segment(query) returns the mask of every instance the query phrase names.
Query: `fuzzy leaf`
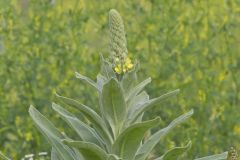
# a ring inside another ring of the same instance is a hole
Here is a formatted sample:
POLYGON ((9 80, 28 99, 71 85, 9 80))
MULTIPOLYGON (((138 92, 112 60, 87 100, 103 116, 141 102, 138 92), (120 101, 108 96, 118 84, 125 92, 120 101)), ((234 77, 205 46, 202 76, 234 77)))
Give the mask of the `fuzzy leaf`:
POLYGON ((131 117, 140 107, 141 106, 149 101, 149 94, 148 96, 147 92, 143 91, 138 95, 136 96, 129 102, 128 107, 129 108, 128 115, 129 119, 131 119, 131 117))
POLYGON ((138 71, 138 64, 135 64, 134 67, 135 68, 130 71, 124 74, 121 81, 121 84, 124 91, 124 94, 128 94, 129 91, 132 90, 135 85, 136 85, 137 81, 137 76, 136 72, 138 71))
POLYGON ((147 121, 141 123, 137 123, 129 127, 122 132, 116 140, 113 146, 113 151, 123 159, 121 160, 127 160, 134 159, 135 154, 144 136, 145 132, 154 127, 158 125, 159 125, 160 119, 159 117, 155 118, 155 119, 147 121))
POLYGON ((144 88, 145 86, 151 82, 151 78, 150 77, 140 83, 131 90, 130 91, 126 96, 126 100, 127 102, 130 98, 131 99, 141 92, 144 88))
POLYGON ((76 79, 77 78, 78 78, 85 81, 89 84, 95 88, 99 91, 101 91, 101 89, 96 82, 95 82, 89 78, 80 74, 81 73, 75 72, 76 79))
POLYGON ((97 83, 100 89, 101 91, 103 86, 107 81, 107 78, 101 74, 98 74, 97 77, 97 83))
POLYGON ((191 142, 189 142, 186 146, 182 147, 176 147, 166 152, 163 156, 156 159, 154 160, 177 160, 179 157, 180 156, 185 152, 191 147, 191 142))
POLYGON ((103 86, 102 95, 101 94, 102 104, 102 108, 104 115, 106 118, 111 127, 115 137, 118 135, 121 128, 125 119, 127 110, 126 103, 125 103, 123 94, 120 85, 115 79, 111 79, 110 81, 103 86))
POLYGON ((187 120, 187 119, 193 115, 193 110, 190 111, 180 116, 174 120, 166 127, 165 128, 158 131, 148 138, 145 142, 139 149, 136 156, 135 160, 145 160, 155 146, 158 144, 162 137, 163 137, 168 134, 171 130, 181 123, 182 123, 187 120))
POLYGON ((150 109, 155 105, 158 103, 159 103, 171 97, 175 96, 179 93, 179 89, 172 91, 165 94, 161 96, 150 100, 141 106, 140 106, 138 110, 136 110, 136 111, 131 117, 133 118, 130 120, 130 124, 134 123, 139 116, 146 111, 150 109))
POLYGON ((57 154, 56 149, 55 150, 52 146, 51 155, 51 160, 60 160, 60 159, 57 154))
POLYGON ((107 160, 120 160, 122 159, 117 156, 112 154, 111 154, 110 154, 107 160))
POLYGON ((111 67, 111 66, 108 61, 105 60, 102 54, 100 54, 101 64, 101 68, 100 73, 107 79, 115 78, 116 76, 114 72, 111 67))
POLYGON ((99 146, 104 147, 105 147, 104 144, 103 140, 101 139, 94 129, 87 125, 82 122, 72 114, 63 108, 58 105, 54 103, 53 102, 52 107, 53 109, 60 114, 61 117, 75 130, 82 140, 89 142, 91 142, 99 146))
POLYGON ((224 153, 213 155, 201 158, 194 159, 197 160, 227 160, 228 152, 224 152, 224 153))
MULTIPOLYGON (((139 95, 135 96, 129 103, 128 106, 129 112, 128 110, 127 120, 125 121, 125 125, 126 127, 130 125, 129 122, 132 117, 132 116, 135 112, 135 111, 139 109, 139 107, 148 101, 149 101, 149 95, 144 91, 142 91, 139 95)), ((143 113, 142 113, 135 122, 138 123, 136 122, 140 122, 142 121, 143 113)))
POLYGON ((61 140, 63 137, 63 136, 53 125, 50 121, 46 118, 38 111, 32 106, 30 106, 29 111, 30 115, 32 118, 35 124, 40 131, 45 137, 52 146, 56 149, 58 156, 61 160, 76 160, 74 157, 73 153, 70 149, 70 148, 65 145, 61 142, 61 140))
POLYGON ((71 107, 73 107, 77 109, 86 116, 86 117, 94 126, 96 130, 101 136, 107 144, 111 144, 112 142, 112 138, 102 118, 93 110, 89 107, 78 102, 78 101, 65 97, 58 95, 56 96, 63 102, 71 107))
POLYGON ((67 145, 75 148, 78 149, 83 156, 86 160, 106 160, 108 157, 107 153, 102 149, 96 145, 92 143, 80 141, 74 141, 64 140, 63 143, 67 145))

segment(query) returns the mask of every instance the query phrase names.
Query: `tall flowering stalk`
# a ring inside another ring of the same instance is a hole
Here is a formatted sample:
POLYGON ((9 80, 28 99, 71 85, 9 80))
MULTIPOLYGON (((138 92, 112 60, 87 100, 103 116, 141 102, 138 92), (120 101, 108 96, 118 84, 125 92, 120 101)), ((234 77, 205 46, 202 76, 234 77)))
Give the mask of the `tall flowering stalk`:
POLYGON ((115 9, 111 9, 109 13, 109 22, 110 42, 110 57, 111 61, 113 64, 114 71, 118 74, 122 74, 127 72, 133 68, 133 65, 130 58, 128 57, 127 42, 125 34, 124 26, 123 21, 120 15, 115 9))

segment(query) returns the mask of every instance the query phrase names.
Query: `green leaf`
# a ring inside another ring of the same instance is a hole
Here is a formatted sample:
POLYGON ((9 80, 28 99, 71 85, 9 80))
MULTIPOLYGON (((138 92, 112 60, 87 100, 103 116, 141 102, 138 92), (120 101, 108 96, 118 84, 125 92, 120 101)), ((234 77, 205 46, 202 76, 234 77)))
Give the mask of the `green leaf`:
POLYGON ((224 153, 213 155, 201 158, 194 159, 197 160, 227 160, 228 152, 224 152, 224 153))
POLYGON ((2 152, 0 152, 0 158, 3 160, 12 160, 10 159, 4 155, 3 156, 2 152))
POLYGON ((126 101, 127 101, 131 99, 141 92, 145 87, 145 86, 151 82, 151 78, 150 77, 140 83, 131 90, 130 91, 126 96, 125 99, 126 97, 126 101))
POLYGON ((110 125, 114 134, 114 137, 116 137, 119 133, 125 119, 127 112, 127 108, 122 91, 122 90, 119 83, 114 79, 111 79, 110 81, 103 86, 102 95, 101 94, 102 106, 103 114, 106 119, 110 125))
POLYGON ((132 116, 140 107, 142 105, 149 101, 149 95, 146 93, 148 92, 142 91, 140 94, 131 99, 131 100, 128 105, 128 110, 129 108, 128 115, 128 119, 131 119, 132 116))
POLYGON ((106 80, 107 79, 115 78, 116 76, 113 70, 112 69, 112 68, 108 61, 105 60, 102 54, 100 54, 101 64, 101 68, 100 72, 105 78, 106 76, 106 80))
POLYGON ((154 159, 157 160, 177 160, 179 157, 180 156, 184 153, 189 149, 191 148, 191 142, 189 142, 186 146, 182 147, 176 147, 168 151, 161 157, 154 159))
POLYGON ((180 90, 178 89, 173 91, 172 91, 165 94, 159 97, 152 99, 145 103, 141 106, 139 108, 131 117, 132 117, 130 121, 130 124, 134 123, 139 116, 146 111, 150 109, 155 105, 158 103, 159 103, 171 97, 176 96, 179 92, 180 90))
POLYGON ((70 146, 75 148, 78 149, 83 156, 86 160, 106 160, 108 157, 107 153, 102 149, 98 146, 92 143, 80 141, 75 141, 63 140, 63 143, 70 146))
POLYGON ((145 160, 152 150, 159 142, 161 139, 162 138, 166 135, 174 128, 181 123, 182 123, 187 120, 187 119, 193 115, 193 110, 190 111, 180 116, 174 120, 166 127, 165 128, 158 131, 148 138, 145 142, 139 149, 136 156, 135 160, 145 160))
POLYGON ((141 105, 149 101, 149 96, 146 91, 142 91, 142 92, 129 101, 129 105, 128 103, 129 109, 137 110, 138 107, 135 106, 140 105, 141 105), (133 109, 134 108, 136 109, 133 109))
POLYGON ((95 82, 89 78, 80 74, 81 73, 75 72, 76 79, 77 78, 78 78, 85 81, 89 84, 95 88, 99 91, 101 91, 101 89, 96 82, 95 82))
POLYGON ((141 123, 137 123, 125 129, 119 136, 116 140, 113 146, 113 151, 118 155, 124 160, 127 160, 134 159, 135 154, 139 146, 140 145, 145 133, 150 129, 158 125, 159 125, 160 119, 158 116, 157 118, 147 121, 141 123))
MULTIPOLYGON (((130 125, 129 121, 130 123, 130 119, 131 119, 133 114, 138 110, 140 106, 148 101, 149 101, 149 95, 144 91, 142 91, 139 95, 135 96, 129 103, 128 106, 129 112, 128 110, 127 120, 125 122, 125 126, 129 126, 130 125)), ((143 113, 142 113, 135 122, 140 122, 142 121, 143 113)))
POLYGON ((131 70, 131 71, 124 74, 121 81, 121 84, 124 91, 124 95, 125 93, 126 95, 130 92, 129 91, 133 89, 133 88, 136 84, 138 80, 136 72, 138 71, 138 64, 135 64, 134 67, 135 68, 131 70))
POLYGON ((57 154, 56 149, 55 150, 52 146, 51 155, 51 160, 60 160, 60 159, 57 154))
POLYGON ((101 91, 102 89, 103 85, 108 81, 106 77, 105 78, 102 74, 98 74, 97 77, 97 83, 100 89, 101 91))
POLYGON ((103 141, 99 136, 94 129, 89 126, 85 124, 77 118, 72 114, 63 108, 58 105, 54 103, 53 102, 52 107, 53 109, 60 114, 63 119, 75 130, 82 140, 89 142, 91 142, 95 144, 104 148, 105 146, 103 141))
POLYGON ((58 155, 58 158, 61 158, 61 160, 76 160, 71 149, 62 143, 61 140, 63 137, 63 136, 54 126, 51 122, 38 111, 32 106, 30 106, 29 111, 30 115, 34 122, 37 127, 40 131, 45 137, 51 145, 55 148, 58 155))
POLYGON ((79 110, 93 125, 96 130, 99 134, 104 140, 107 144, 112 144, 112 140, 113 141, 111 136, 102 118, 93 110, 89 107, 78 102, 78 101, 65 97, 61 96, 57 94, 56 94, 58 99, 60 100, 64 103, 79 110))
POLYGON ((75 153, 78 160, 86 160, 83 156, 79 151, 78 149, 74 148, 73 150, 75 153))
POLYGON ((122 159, 115 155, 111 154, 109 154, 109 156, 107 160, 122 160, 122 159))

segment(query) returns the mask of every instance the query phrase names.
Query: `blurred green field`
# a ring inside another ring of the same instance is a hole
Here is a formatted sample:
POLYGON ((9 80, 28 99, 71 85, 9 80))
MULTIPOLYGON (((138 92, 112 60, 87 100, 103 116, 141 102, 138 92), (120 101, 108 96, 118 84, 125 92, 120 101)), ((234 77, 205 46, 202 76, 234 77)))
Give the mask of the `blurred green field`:
POLYGON ((77 71, 92 78, 99 72, 99 52, 107 56, 109 48, 108 43, 107 21, 108 11, 112 8, 117 9, 123 17, 127 34, 128 47, 131 57, 141 62, 140 79, 150 75, 153 79, 152 84, 148 91, 152 97, 163 94, 167 91, 180 88, 182 93, 176 98, 162 103, 159 109, 153 110, 145 116, 146 120, 149 115, 160 115, 162 119, 162 127, 180 114, 193 108, 195 112, 193 118, 173 132, 155 150, 156 154, 162 153, 172 146, 185 144, 190 138, 193 143, 192 149, 188 152, 188 158, 199 157, 228 150, 232 146, 240 149, 240 29, 240 0, 135 0, 129 1, 105 0, 0 0, 0 150, 14 159, 19 159, 26 154, 44 151, 49 151, 50 147, 34 126, 28 114, 28 108, 30 104, 36 106, 42 113, 51 118, 60 129, 68 130, 63 122, 50 110, 51 102, 55 100, 54 95, 56 91, 62 95, 74 98, 88 105, 96 105, 97 95, 92 88, 88 88, 74 77, 74 72, 77 71))

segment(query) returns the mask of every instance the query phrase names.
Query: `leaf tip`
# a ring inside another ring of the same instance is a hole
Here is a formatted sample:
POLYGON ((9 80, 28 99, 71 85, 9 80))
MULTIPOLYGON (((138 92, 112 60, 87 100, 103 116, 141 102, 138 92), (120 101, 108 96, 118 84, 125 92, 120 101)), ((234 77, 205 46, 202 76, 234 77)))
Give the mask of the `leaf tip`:
POLYGON ((36 110, 34 106, 32 105, 31 104, 28 110, 28 111, 30 114, 34 111, 32 110, 36 110))
POLYGON ((79 74, 76 70, 75 72, 75 75, 78 79, 79 75, 79 74))
POLYGON ((162 119, 160 118, 162 117, 158 116, 155 118, 160 121, 162 119))
POLYGON ((191 140, 187 143, 186 147, 189 148, 192 146, 192 141, 191 140))
POLYGON ((194 109, 191 109, 190 112, 191 115, 195 114, 194 113, 194 109))
POLYGON ((58 105, 54 102, 52 102, 52 108, 54 109, 58 107, 58 105))

